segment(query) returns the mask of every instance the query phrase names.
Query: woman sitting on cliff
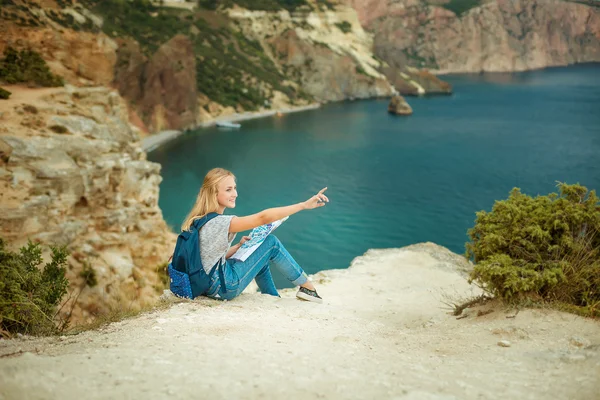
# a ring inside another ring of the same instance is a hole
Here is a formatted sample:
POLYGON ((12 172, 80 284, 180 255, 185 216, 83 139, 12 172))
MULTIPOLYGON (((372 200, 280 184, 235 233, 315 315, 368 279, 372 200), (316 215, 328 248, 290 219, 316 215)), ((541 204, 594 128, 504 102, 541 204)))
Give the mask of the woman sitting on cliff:
POLYGON ((321 298, 303 270, 274 235, 268 235, 264 241, 245 261, 229 259, 250 237, 245 235, 238 244, 231 246, 236 234, 283 218, 303 210, 308 210, 324 206, 329 200, 324 194, 326 187, 306 201, 288 206, 267 209, 252 215, 240 217, 229 215, 223 215, 225 208, 234 208, 236 204, 237 192, 235 176, 230 171, 220 168, 216 168, 209 171, 205 177, 194 206, 182 226, 182 231, 189 231, 193 222, 211 212, 220 214, 204 224, 199 233, 201 260, 207 275, 221 259, 223 268, 223 276, 216 272, 212 274, 210 287, 205 295, 211 298, 229 300, 237 296, 255 279, 261 293, 275 296, 279 296, 272 277, 270 267, 276 267, 292 284, 300 286, 297 297, 301 299, 321 303, 321 298), (225 281, 223 287, 221 279, 225 281))

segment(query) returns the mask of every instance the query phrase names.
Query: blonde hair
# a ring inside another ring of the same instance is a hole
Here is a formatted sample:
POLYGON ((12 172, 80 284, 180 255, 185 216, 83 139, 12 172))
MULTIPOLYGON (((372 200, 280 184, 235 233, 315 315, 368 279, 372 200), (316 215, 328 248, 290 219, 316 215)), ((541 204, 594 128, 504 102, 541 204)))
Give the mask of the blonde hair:
POLYGON ((219 182, 229 176, 235 178, 232 172, 222 168, 214 168, 207 173, 205 177, 201 188, 197 196, 197 199, 192 209, 185 219, 181 227, 181 231, 189 231, 194 221, 201 218, 211 212, 216 212, 219 210, 219 206, 217 198, 219 182))

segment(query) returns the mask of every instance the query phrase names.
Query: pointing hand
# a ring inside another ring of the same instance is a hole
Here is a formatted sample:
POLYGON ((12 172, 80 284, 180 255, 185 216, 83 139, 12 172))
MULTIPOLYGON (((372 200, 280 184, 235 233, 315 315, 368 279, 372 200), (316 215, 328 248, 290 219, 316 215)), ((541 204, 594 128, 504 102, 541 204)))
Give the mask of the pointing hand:
POLYGON ((328 197, 323 193, 327 190, 327 186, 326 188, 321 189, 318 193, 306 201, 304 203, 306 209, 313 209, 319 207, 325 206, 329 201, 328 197))

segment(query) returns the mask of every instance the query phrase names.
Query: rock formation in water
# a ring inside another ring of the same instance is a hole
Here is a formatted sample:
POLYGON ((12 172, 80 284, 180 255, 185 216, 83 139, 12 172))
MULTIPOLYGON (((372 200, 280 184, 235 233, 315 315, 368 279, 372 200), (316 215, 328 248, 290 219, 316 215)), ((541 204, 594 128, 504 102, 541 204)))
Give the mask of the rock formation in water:
MULTIPOLYGON (((12 99, 0 104, 0 236, 16 249, 30 240, 46 244, 67 245, 71 252, 67 276, 71 283, 72 298, 79 297, 72 316, 73 321, 85 321, 88 317, 109 311, 110 307, 135 308, 154 301, 158 291, 162 291, 163 285, 157 273, 158 266, 164 265, 175 240, 164 221, 158 203, 158 186, 161 180, 160 165, 146 161, 137 133, 129 125, 126 104, 116 91, 103 87, 78 89, 70 86, 65 89, 44 89, 40 91, 26 91, 21 94, 22 101, 12 99), (98 285, 86 287, 82 272, 84 268, 93 268, 98 285)), ((69 304, 61 309, 63 314, 71 312, 69 304)))
POLYGON ((496 72, 519 71, 584 62, 600 61, 600 8, 595 1, 532 0, 488 0, 472 1, 468 7, 458 8, 459 2, 444 0, 345 0, 356 8, 361 22, 366 29, 375 35, 375 54, 394 68, 416 67, 444 73, 492 71, 496 72))
POLYGON ((388 112, 392 114, 405 116, 412 115, 413 111, 409 104, 405 100, 402 96, 398 95, 393 97, 392 98, 388 106, 388 112))

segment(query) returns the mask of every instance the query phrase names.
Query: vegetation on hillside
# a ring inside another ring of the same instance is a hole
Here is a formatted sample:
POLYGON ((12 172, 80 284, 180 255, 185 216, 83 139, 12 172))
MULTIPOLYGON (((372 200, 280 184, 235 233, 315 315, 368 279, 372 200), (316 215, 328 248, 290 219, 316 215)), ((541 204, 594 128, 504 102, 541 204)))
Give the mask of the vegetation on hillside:
MULTIPOLYGON (((294 102, 300 99, 311 100, 310 96, 286 82, 295 80, 281 72, 265 52, 261 44, 243 36, 235 26, 234 22, 210 9, 233 6, 234 0, 200 0, 201 9, 194 11, 184 9, 160 6, 160 2, 153 2, 149 0, 82 0, 78 2, 71 0, 57 0, 57 8, 47 7, 44 15, 60 25, 73 30, 96 31, 100 29, 88 17, 82 24, 81 17, 85 15, 83 6, 104 19, 102 30, 111 37, 130 37, 138 42, 143 53, 150 58, 160 46, 178 34, 184 34, 192 40, 196 55, 198 90, 212 100, 225 106, 241 107, 245 110, 253 110, 269 105, 275 89, 284 93, 294 102), (73 17, 72 12, 80 13, 77 20, 73 17)), ((15 0, 1 0, 0 19, 12 20, 23 26, 42 26, 48 22, 37 13, 38 5, 30 2, 15 0)), ((250 9, 273 10, 285 9, 291 11, 302 8, 310 10, 312 6, 305 0, 235 0, 236 4, 250 9)), ((327 0, 319 0, 316 5, 324 7, 333 7, 327 0)), ((5 82, 14 83, 10 76, 5 82)), ((57 80, 52 85, 62 82, 57 80)))
POLYGON ((16 50, 11 47, 6 47, 4 54, 4 58, 0 60, 0 81, 8 84, 25 83, 33 85, 48 87, 62 86, 64 83, 62 78, 56 75, 52 74, 46 63, 37 52, 30 50, 16 50))
POLYGON ((43 4, 43 13, 40 12, 42 5, 37 2, 26 0, 0 0, 0 20, 5 20, 12 21, 21 26, 36 27, 48 26, 48 19, 62 26, 78 31, 87 31, 100 32, 99 27, 94 24, 92 20, 83 16, 83 7, 72 0, 56 0, 56 4, 59 8, 53 8, 47 4, 43 4), (83 21, 79 20, 74 17, 73 13, 79 13, 79 18, 83 18, 83 21))
POLYGON ((467 256, 476 263, 470 278, 489 292, 509 302, 518 303, 549 302, 584 315, 600 316, 600 203, 596 193, 580 185, 569 185, 560 183, 559 192, 533 198, 521 193, 519 189, 514 189, 507 200, 497 201, 490 212, 478 211, 474 227, 467 232, 472 242, 466 244, 467 256))
POLYGON ((0 99, 8 99, 12 93, 5 89, 1 87, 0 88, 0 99))
POLYGON ((200 7, 213 10, 219 8, 217 7, 229 8, 236 4, 241 7, 251 10, 258 10, 275 11, 285 9, 289 11, 293 11, 298 8, 304 6, 308 6, 307 0, 199 0, 198 3, 200 7))
POLYGON ((287 79, 277 68, 273 62, 265 53, 260 43, 249 39, 240 33, 226 16, 216 14, 210 11, 191 12, 183 9, 160 7, 147 0, 107 0, 103 1, 89 0, 84 3, 104 18, 103 32, 113 37, 131 37, 139 43, 142 50, 147 56, 151 56, 160 46, 178 34, 186 34, 193 42, 196 58, 198 91, 205 94, 212 100, 226 106, 241 106, 246 110, 253 110, 269 104, 273 89, 287 94, 291 99, 308 98, 303 92, 283 83, 287 79))
POLYGON ((600 8, 600 0, 566 0, 566 1, 583 4, 588 6, 600 8))
POLYGON ((334 24, 344 33, 348 33, 352 31, 352 25, 347 21, 343 21, 339 23, 334 24))
POLYGON ((188 33, 192 23, 192 15, 188 10, 160 7, 147 0, 106 0, 102 1, 94 0, 82 1, 96 14, 104 18, 103 31, 111 37, 131 37, 138 41, 144 54, 151 55, 164 43, 179 33, 188 33))
MULTIPOLYGON (((277 11, 282 10, 286 10, 292 12, 303 9, 306 10, 312 10, 313 6, 306 0, 198 0, 199 7, 212 10, 220 8, 230 8, 236 5, 251 10, 277 11)), ((334 9, 333 3, 328 0, 317 0, 316 4, 318 8, 334 9)))
POLYGON ((7 336, 15 333, 44 335, 55 333, 57 329, 54 318, 56 313, 56 309, 62 298, 67 292, 68 281, 65 277, 65 267, 68 254, 66 248, 51 247, 52 253, 52 260, 40 268, 42 261, 40 245, 30 242, 17 253, 7 250, 4 242, 0 237, 0 334, 7 336))

